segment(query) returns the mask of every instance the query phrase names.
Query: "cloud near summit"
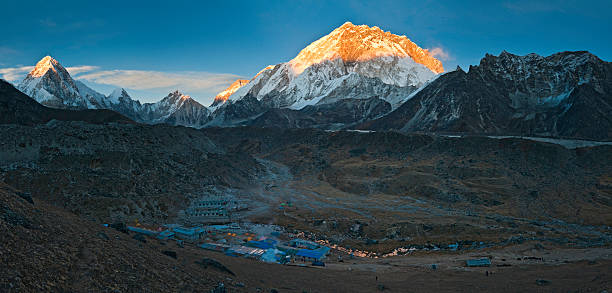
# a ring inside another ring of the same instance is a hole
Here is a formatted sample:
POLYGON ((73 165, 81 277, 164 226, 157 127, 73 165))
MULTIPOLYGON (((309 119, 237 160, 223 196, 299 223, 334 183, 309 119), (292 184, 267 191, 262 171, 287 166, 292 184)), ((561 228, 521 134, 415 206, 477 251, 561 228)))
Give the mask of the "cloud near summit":
POLYGON ((432 56, 440 60, 441 61, 446 61, 451 59, 450 54, 444 49, 440 47, 434 47, 436 48, 432 48, 428 49, 428 50, 432 56))

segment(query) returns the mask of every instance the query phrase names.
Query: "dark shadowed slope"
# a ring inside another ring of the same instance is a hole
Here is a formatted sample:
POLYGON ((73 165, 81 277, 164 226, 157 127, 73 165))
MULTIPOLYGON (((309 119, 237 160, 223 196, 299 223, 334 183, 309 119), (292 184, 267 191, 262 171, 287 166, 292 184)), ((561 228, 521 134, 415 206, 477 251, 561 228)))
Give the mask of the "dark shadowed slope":
POLYGON ((0 262, 0 292, 183 292, 206 291, 213 287, 222 276, 216 273, 207 271, 193 262, 179 264, 177 260, 162 254, 159 249, 132 239, 131 236, 82 219, 70 213, 35 199, 33 204, 21 197, 19 192, 0 182, 0 262))
POLYGON ((82 121, 95 124, 112 122, 133 123, 131 120, 113 111, 107 110, 85 110, 77 111, 58 109, 51 109, 40 104, 28 96, 18 90, 8 82, 0 79, 0 124, 12 124, 33 125, 47 122, 54 119, 64 121, 82 121))
POLYGON ((393 112, 377 120, 364 123, 359 127, 363 129, 384 130, 454 132, 535 136, 549 136, 572 137, 599 140, 612 140, 612 63, 603 61, 589 52, 563 52, 544 57, 533 54, 519 56, 504 52, 498 56, 487 55, 481 60, 480 65, 471 67, 467 73, 459 68, 438 78, 393 112))

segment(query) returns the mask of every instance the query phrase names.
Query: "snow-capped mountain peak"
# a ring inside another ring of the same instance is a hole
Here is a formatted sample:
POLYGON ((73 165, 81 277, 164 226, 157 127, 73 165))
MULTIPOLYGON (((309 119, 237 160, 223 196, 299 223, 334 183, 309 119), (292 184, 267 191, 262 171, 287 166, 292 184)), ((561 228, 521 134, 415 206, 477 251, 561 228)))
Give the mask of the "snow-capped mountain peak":
POLYGON ((18 86, 18 89, 36 100, 40 103, 55 108, 83 108, 96 107, 91 101, 82 98, 80 94, 77 86, 66 69, 56 60, 49 56, 46 56, 39 61, 34 68, 18 86))
POLYGON ((111 103, 116 104, 120 103, 122 97, 123 98, 130 98, 130 97, 126 90, 122 88, 116 88, 108 97, 108 99, 111 103))
POLYGON ((196 127, 203 127, 205 123, 209 120, 210 111, 205 107, 190 97, 177 90, 170 93, 161 100, 155 103, 147 103, 142 106, 141 115, 144 121, 151 123, 167 123, 175 125, 180 125, 196 127))
POLYGON ((57 66, 60 71, 65 71, 65 70, 59 63, 59 62, 50 56, 46 56, 39 61, 29 75, 32 77, 41 77, 46 74, 48 70, 52 70, 56 72, 57 72, 56 68, 57 66))
POLYGON ((174 90, 176 91, 170 93, 164 100, 167 99, 171 101, 179 101, 181 102, 186 100, 191 99, 191 97, 187 95, 185 95, 178 90, 174 90))
POLYGON ((301 74, 306 68, 324 61, 340 58, 345 62, 362 62, 382 57, 391 56, 402 58, 409 57, 419 64, 422 64, 436 74, 443 72, 444 70, 441 62, 435 58, 426 50, 421 48, 411 41, 405 35, 399 36, 382 30, 376 26, 370 27, 366 25, 355 25, 350 22, 346 22, 341 26, 334 30, 329 34, 317 40, 302 50, 294 59, 289 62, 295 74, 301 74))
POLYGON ((191 99, 191 96, 185 95, 179 91, 175 90, 158 102, 152 105, 152 109, 158 110, 159 109, 166 109, 167 113, 172 113, 178 109, 187 101, 191 99))
MULTIPOLYGON (((300 109, 308 105, 313 106, 334 103, 341 100, 352 99, 368 99, 377 98, 385 101, 394 108, 403 102, 410 93, 423 85, 444 70, 441 62, 432 56, 428 50, 419 47, 405 36, 401 36, 386 32, 377 27, 370 27, 366 25, 355 25, 347 21, 341 26, 307 46, 294 58, 288 62, 267 67, 228 98, 229 103, 235 103, 245 98, 258 100, 264 107, 300 109)), ((220 112, 228 103, 223 103, 224 107, 216 106, 213 112, 220 112)), ((254 110, 244 111, 239 112, 252 114, 254 110)))

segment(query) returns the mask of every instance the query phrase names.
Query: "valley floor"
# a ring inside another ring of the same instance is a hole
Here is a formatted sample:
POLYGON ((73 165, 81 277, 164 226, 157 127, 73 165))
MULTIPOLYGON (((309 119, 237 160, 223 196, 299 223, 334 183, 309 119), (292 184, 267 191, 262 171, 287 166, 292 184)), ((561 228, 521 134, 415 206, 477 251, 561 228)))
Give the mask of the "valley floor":
POLYGON ((463 254, 434 253, 381 259, 357 258, 340 263, 331 262, 324 268, 300 267, 262 263, 257 261, 227 256, 220 253, 187 247, 180 251, 179 263, 206 257, 218 260, 235 273, 236 277, 229 276, 223 284, 233 292, 267 292, 271 289, 275 289, 279 292, 377 292, 384 287, 386 292, 602 292, 612 287, 612 248, 594 249, 552 249, 536 250, 528 246, 516 246, 502 249, 463 254), (492 267, 470 268, 465 267, 465 259, 483 256, 492 257, 492 267), (431 264, 438 264, 436 271, 432 269, 431 264), (543 257, 544 261, 529 259, 543 257))

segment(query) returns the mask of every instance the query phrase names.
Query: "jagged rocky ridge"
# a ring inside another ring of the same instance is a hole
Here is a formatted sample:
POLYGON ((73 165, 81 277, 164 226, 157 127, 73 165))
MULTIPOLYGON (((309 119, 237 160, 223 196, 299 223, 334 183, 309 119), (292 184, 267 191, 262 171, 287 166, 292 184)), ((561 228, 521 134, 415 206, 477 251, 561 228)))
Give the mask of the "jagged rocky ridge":
POLYGON ((534 54, 519 56, 504 52, 497 56, 487 54, 477 66, 470 66, 468 73, 459 68, 438 78, 420 91, 400 107, 382 118, 362 124, 360 129, 442 132, 456 132, 467 133, 571 137, 598 140, 612 140, 612 63, 603 61, 589 52, 562 52, 545 57, 534 54))

